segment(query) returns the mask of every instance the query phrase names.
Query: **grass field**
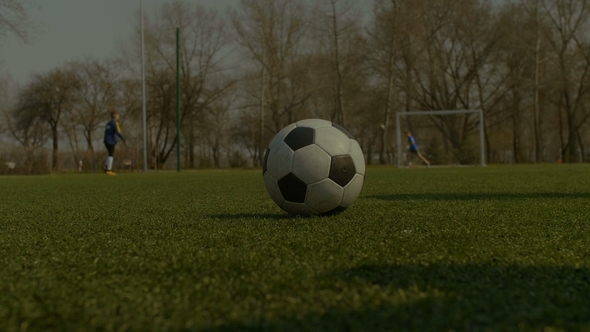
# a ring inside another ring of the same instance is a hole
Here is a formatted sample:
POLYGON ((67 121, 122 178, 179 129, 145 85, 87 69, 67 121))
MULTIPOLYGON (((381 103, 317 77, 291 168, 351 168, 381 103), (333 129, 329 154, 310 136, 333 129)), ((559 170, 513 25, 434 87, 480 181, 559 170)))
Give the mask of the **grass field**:
POLYGON ((122 174, 114 178, 101 175, 62 175, 0 178, 0 331, 78 330, 237 331, 247 330, 390 331, 414 330, 419 331, 590 330, 590 166, 547 165, 539 166, 399 170, 379 167, 369 168, 364 191, 352 208, 334 218, 289 218, 268 198, 259 171, 200 171, 180 173, 122 174))

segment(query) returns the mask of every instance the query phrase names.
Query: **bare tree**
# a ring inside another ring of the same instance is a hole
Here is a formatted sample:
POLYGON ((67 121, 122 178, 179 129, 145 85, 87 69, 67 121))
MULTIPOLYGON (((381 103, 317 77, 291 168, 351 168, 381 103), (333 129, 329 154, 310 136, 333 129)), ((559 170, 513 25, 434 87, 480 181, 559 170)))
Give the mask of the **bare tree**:
MULTIPOLYGON (((221 157, 224 151, 228 152, 229 148, 228 135, 231 124, 230 109, 235 98, 231 96, 235 93, 235 89, 227 89, 222 97, 217 99, 213 102, 205 109, 205 113, 200 125, 202 127, 201 132, 206 133, 207 138, 207 142, 211 150, 213 162, 215 167, 221 167, 221 157)), ((221 82, 217 83, 222 86, 227 86, 228 82, 221 82)))
POLYGON ((318 40, 320 45, 326 45, 317 49, 326 52, 329 65, 332 70, 331 78, 331 82, 333 89, 333 98, 334 102, 333 111, 331 116, 332 120, 346 126, 348 112, 344 95, 346 94, 345 89, 347 77, 347 71, 354 62, 359 53, 355 52, 360 49, 359 39, 360 23, 359 16, 354 7, 354 2, 345 0, 319 0, 315 11, 317 17, 315 27, 318 32, 318 40))
POLYGON ((228 38, 224 31, 224 23, 216 13, 199 6, 191 6, 184 2, 176 2, 162 6, 160 14, 155 23, 148 25, 148 79, 152 129, 152 155, 155 159, 157 168, 162 168, 178 142, 176 141, 175 88, 175 28, 179 28, 181 32, 181 67, 180 71, 182 91, 181 100, 181 123, 186 123, 183 128, 189 131, 187 146, 189 150, 190 166, 194 166, 193 152, 196 142, 195 125, 204 109, 218 97, 225 87, 212 88, 209 82, 213 77, 220 74, 221 69, 222 51, 227 44, 228 38))
POLYGON ((394 95, 396 91, 395 78, 395 65, 397 53, 397 42, 400 33, 398 30, 399 23, 398 18, 399 9, 397 0, 392 0, 390 8, 385 0, 376 2, 375 10, 375 25, 370 32, 371 38, 371 46, 376 50, 386 50, 382 52, 377 51, 373 54, 377 55, 373 61, 375 65, 375 71, 387 80, 387 95, 383 118, 381 138, 381 144, 379 156, 379 161, 382 165, 388 162, 387 157, 388 135, 394 99, 394 95), (387 69, 382 70, 383 66, 387 69))
POLYGON ((371 56, 371 69, 380 80, 377 90, 383 88, 385 97, 384 106, 378 107, 383 109, 380 143, 379 162, 383 164, 389 162, 388 157, 388 150, 390 146, 388 133, 391 129, 392 115, 395 106, 405 107, 406 112, 411 110, 412 71, 413 67, 412 61, 412 35, 417 33, 411 30, 415 28, 415 23, 420 21, 420 17, 424 14, 420 5, 416 1, 398 0, 379 0, 375 2, 373 26, 369 29, 370 41, 368 52, 371 56), (400 100, 401 96, 405 96, 404 101, 400 100))
POLYGON ((233 12, 232 19, 237 41, 241 46, 243 51, 258 69, 247 68, 245 76, 244 103, 243 109, 249 111, 255 107, 258 112, 257 123, 258 131, 256 148, 253 152, 256 163, 261 164, 265 145, 270 138, 268 133, 273 134, 279 131, 288 122, 296 121, 315 88, 307 75, 310 58, 308 54, 310 48, 305 43, 308 31, 306 19, 307 14, 301 0, 241 0, 241 13, 233 12), (259 81, 255 89, 250 86, 254 80, 259 81))
POLYGON ((37 75, 19 94, 17 112, 23 112, 30 115, 25 118, 39 118, 47 122, 51 130, 52 144, 52 166, 53 170, 58 170, 59 166, 58 158, 60 121, 65 114, 71 110, 74 96, 74 92, 78 83, 76 77, 69 71, 61 69, 56 69, 44 75, 37 75))
POLYGON ((69 144, 73 159, 75 164, 82 160, 80 145, 79 131, 83 131, 78 127, 80 126, 72 115, 73 114, 68 114, 62 121, 62 131, 65 135, 69 144))
POLYGON ((535 161, 540 162, 542 158, 542 134, 540 120, 540 109, 539 96, 540 84, 541 54, 541 46, 542 41, 541 28, 542 24, 541 23, 539 11, 539 0, 535 0, 534 5, 534 23, 535 25, 534 44, 534 95, 533 99, 534 119, 535 152, 535 161))
POLYGON ((9 109, 3 111, 6 127, 12 138, 20 144, 24 150, 25 154, 25 166, 30 173, 35 165, 35 152, 43 147, 47 142, 49 135, 49 131, 46 122, 40 118, 36 109, 9 109))
MULTIPOLYGON (((11 78, 9 74, 4 72, 0 72, 0 113, 6 113, 10 107, 11 100, 11 94, 10 89, 11 83, 11 78)), ((0 136, 7 129, 2 122, 0 124, 0 136)))
POLYGON ((6 36, 11 34, 22 40, 26 41, 28 37, 28 32, 30 25, 29 11, 32 4, 32 0, 0 0, 0 35, 6 36))
MULTIPOLYGON (((525 84, 532 92, 530 97, 531 101, 533 131, 532 137, 534 152, 534 162, 540 162, 543 158, 543 137, 540 96, 543 80, 542 75, 543 67, 547 57, 544 45, 546 43, 544 30, 551 30, 544 21, 545 16, 541 9, 541 0, 521 0, 519 4, 505 6, 505 12, 510 15, 519 15, 515 23, 510 25, 513 29, 507 33, 505 39, 509 40, 513 43, 509 46, 515 50, 523 50, 527 53, 520 55, 525 65, 532 68, 528 72, 525 84)), ((505 26, 506 30, 511 29, 505 26)))
POLYGON ((524 81, 526 73, 526 68, 523 62, 527 59, 517 52, 513 51, 506 55, 505 62, 507 70, 507 87, 506 91, 509 99, 511 100, 508 103, 511 111, 513 146, 513 152, 514 160, 517 164, 522 161, 521 158, 522 148, 521 144, 522 128, 522 114, 524 95, 524 81))
POLYGON ((118 78, 113 64, 106 61, 102 62, 97 60, 89 59, 82 61, 71 63, 70 68, 76 77, 77 83, 74 93, 76 98, 76 103, 72 105, 72 117, 74 122, 82 127, 82 132, 87 145, 87 150, 92 153, 95 151, 94 144, 96 130, 98 129, 99 125, 107 119, 107 114, 117 106, 118 98, 118 78))
MULTIPOLYGON (((369 162, 389 163, 396 148, 391 137, 395 110, 483 109, 485 116, 485 146, 488 162, 522 162, 550 160, 545 151, 553 151, 565 161, 576 162, 586 158, 590 120, 590 0, 525 0, 498 2, 491 0, 375 0, 372 21, 358 13, 353 0, 241 0, 226 22, 218 13, 187 1, 174 1, 163 5, 147 19, 148 151, 154 168, 162 168, 180 143, 187 167, 207 166, 243 165, 249 153, 253 165, 260 165, 269 139, 287 124, 308 117, 327 118, 345 125, 361 144, 369 162), (176 138, 176 59, 175 28, 181 29, 181 143, 176 138)), ((112 108, 120 110, 127 135, 138 136, 141 120, 141 98, 138 66, 139 30, 123 56, 116 61, 84 59, 36 76, 21 89, 16 100, 0 86, 0 110, 6 121, 0 121, 0 130, 25 150, 28 168, 38 160, 38 154, 51 140, 53 169, 59 169, 59 148, 69 145, 76 160, 94 153, 100 126, 112 108)), ((468 163, 474 159, 472 144, 480 122, 477 116, 459 115, 406 120, 408 127, 424 134, 426 154, 440 147, 438 160, 468 163)), ((33 0, 0 0, 0 37, 10 35, 25 40, 30 23, 27 12, 33 0)), ((135 154, 140 148, 129 145, 135 154)))
MULTIPOLYGON (((417 86, 411 90, 412 99, 419 108, 427 110, 481 109, 487 111, 498 103, 497 94, 500 82, 494 82, 487 78, 494 69, 489 65, 499 37, 494 34, 490 7, 484 2, 449 0, 436 0, 414 7, 423 12, 418 26, 413 29, 414 34, 413 43, 418 44, 419 48, 411 64, 412 84, 417 86)), ((431 120, 446 142, 450 143, 454 157, 461 163, 469 162, 473 156, 464 153, 468 137, 478 128, 478 118, 471 115, 452 115, 448 116, 432 116, 431 120)))
POLYGON ((345 110, 343 98, 343 89, 344 81, 343 83, 342 65, 340 45, 340 39, 341 29, 339 26, 339 20, 341 17, 338 12, 337 7, 340 1, 334 0, 329 0, 330 4, 331 14, 329 16, 331 20, 331 31, 333 43, 332 46, 333 63, 336 76, 335 82, 336 88, 336 97, 335 95, 336 106, 333 119, 334 120, 340 123, 344 126, 345 125, 345 110))
POLYGON ((590 67, 590 43, 588 33, 590 14, 590 3, 586 0, 541 0, 542 11, 551 23, 552 29, 546 32, 548 42, 554 54, 555 73, 556 83, 554 88, 558 95, 556 102, 560 113, 559 118, 560 138, 562 142, 562 160, 572 162, 580 161, 578 150, 580 148, 583 156, 585 153, 583 143, 580 136, 579 130, 590 116, 590 112, 584 105, 590 89, 588 82, 590 67), (565 124, 563 123, 561 112, 564 112, 565 124))

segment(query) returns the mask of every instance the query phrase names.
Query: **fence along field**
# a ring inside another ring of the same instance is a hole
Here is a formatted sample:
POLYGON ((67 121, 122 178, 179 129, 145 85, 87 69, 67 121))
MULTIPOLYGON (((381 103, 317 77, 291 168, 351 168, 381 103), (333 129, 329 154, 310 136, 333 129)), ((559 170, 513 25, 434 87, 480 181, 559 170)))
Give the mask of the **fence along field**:
POLYGON ((589 206, 589 168, 581 165, 548 165, 398 170, 390 167, 370 167, 365 188, 355 205, 337 217, 304 219, 287 216, 268 198, 259 171, 201 171, 177 173, 122 174, 114 179, 100 175, 61 175, 0 178, 1 195, 0 206, 0 320, 4 329, 53 330, 169 330, 192 329, 207 331, 280 330, 362 331, 407 330, 587 330, 590 326, 587 310, 590 297, 589 206))

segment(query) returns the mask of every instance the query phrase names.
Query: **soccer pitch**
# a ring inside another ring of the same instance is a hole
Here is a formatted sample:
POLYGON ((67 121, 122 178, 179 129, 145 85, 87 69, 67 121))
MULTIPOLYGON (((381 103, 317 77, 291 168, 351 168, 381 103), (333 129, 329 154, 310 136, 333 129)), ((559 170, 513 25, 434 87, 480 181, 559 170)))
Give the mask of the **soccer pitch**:
POLYGON ((0 177, 0 330, 158 330, 220 331, 267 330, 353 331, 412 330, 590 330, 590 167, 581 165, 535 166, 398 170, 390 167, 369 167, 363 192, 355 204, 343 214, 328 218, 291 218, 276 207, 266 193, 260 171, 199 171, 178 173, 120 174, 115 178, 102 175, 56 175, 40 177, 0 177))

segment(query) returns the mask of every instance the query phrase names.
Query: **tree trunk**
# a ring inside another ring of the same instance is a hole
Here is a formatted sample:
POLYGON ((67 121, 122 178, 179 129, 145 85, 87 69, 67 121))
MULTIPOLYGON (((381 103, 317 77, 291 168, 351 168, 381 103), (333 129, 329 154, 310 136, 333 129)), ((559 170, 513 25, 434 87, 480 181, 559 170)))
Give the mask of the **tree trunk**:
POLYGON ((264 136, 265 114, 265 102, 266 104, 265 95, 265 52, 263 49, 262 60, 261 78, 260 95, 260 103, 259 108, 260 106, 259 132, 260 130, 259 137, 259 144, 258 149, 259 153, 257 158, 255 159, 260 167, 263 163, 263 155, 262 151, 265 150, 263 144, 264 146, 264 136))
POLYGON ((382 164, 387 164, 386 151, 388 137, 387 136, 389 125, 390 120, 391 108, 393 102, 394 82, 394 72, 395 58, 394 54, 395 50, 395 38, 392 38, 389 60, 389 67, 388 90, 388 94, 384 117, 384 121, 382 131, 381 139, 380 162, 382 164))
POLYGON ((87 151, 93 153, 95 152, 93 145, 92 139, 91 138, 87 138, 87 143, 88 147, 87 151))
POLYGON ((520 157, 520 133, 519 129, 520 125, 520 121, 518 105, 515 104, 513 107, 513 151, 514 161, 515 163, 519 163, 521 162, 520 157))
POLYGON ((569 158, 568 162, 572 163, 579 162, 578 153, 577 139, 576 135, 577 131, 574 121, 573 116, 568 114, 568 146, 567 148, 569 152, 569 158))
POLYGON ((187 153, 188 153, 189 164, 189 168, 195 168, 195 158, 194 149, 195 147, 193 143, 191 142, 190 142, 188 147, 189 149, 187 153))
POLYGON ((539 70, 537 66, 535 76, 535 82, 534 105, 534 132, 535 154, 535 162, 542 162, 542 143, 540 123, 539 108, 540 108, 539 103, 539 90, 538 86, 539 82, 539 74, 538 72, 539 70))
POLYGON ((338 36, 339 38, 338 27, 338 19, 336 11, 336 5, 334 0, 331 1, 332 6, 333 22, 334 51, 334 55, 335 67, 337 76, 336 87, 336 110, 335 119, 341 126, 345 127, 346 124, 345 119, 345 114, 343 98, 343 77, 341 68, 339 47, 339 43, 338 36))
POLYGON ((214 148, 213 146, 213 155, 215 169, 220 167, 220 160, 219 145, 219 141, 218 136, 216 136, 214 148))
POLYGON ((540 29, 539 17, 538 8, 538 2, 537 0, 535 11, 536 9, 536 26, 537 24, 536 33, 535 58, 535 74, 534 97, 534 132, 535 154, 535 162, 542 162, 541 132, 539 114, 539 95, 540 73, 540 50, 541 46, 540 29))
MULTIPOLYGON (((190 125, 189 136, 189 138, 187 144, 189 165, 189 168, 195 168, 195 158, 194 149, 195 147, 194 126, 190 125)), ((188 122, 192 124, 192 119, 188 122)))
POLYGON ((99 161, 97 160, 95 150, 93 145, 92 134, 93 130, 87 128, 85 129, 84 130, 84 136, 86 140, 87 144, 87 148, 86 159, 90 162, 92 170, 95 171, 99 169, 99 161))
POLYGON ((580 134, 579 133, 578 129, 576 132, 577 142, 580 149, 580 154, 581 160, 580 158, 579 162, 586 162, 586 153, 584 143, 580 134))
POLYGON ((558 126, 559 132, 560 150, 559 154, 560 158, 559 162, 565 162, 566 146, 564 140, 564 134, 562 104, 563 99, 560 97, 557 107, 558 117, 558 126))
POLYGON ((57 126, 53 126, 52 129, 53 148, 52 155, 52 167, 54 171, 58 171, 58 131, 57 126))

